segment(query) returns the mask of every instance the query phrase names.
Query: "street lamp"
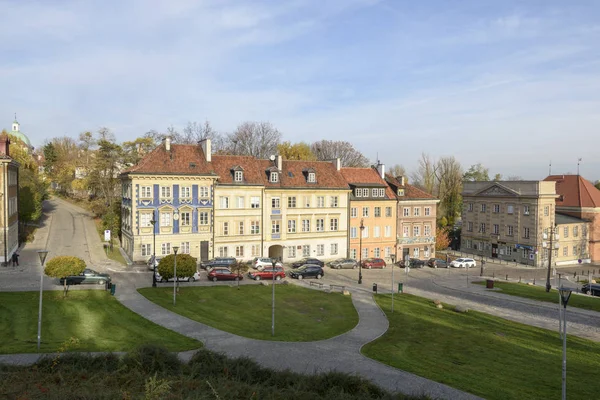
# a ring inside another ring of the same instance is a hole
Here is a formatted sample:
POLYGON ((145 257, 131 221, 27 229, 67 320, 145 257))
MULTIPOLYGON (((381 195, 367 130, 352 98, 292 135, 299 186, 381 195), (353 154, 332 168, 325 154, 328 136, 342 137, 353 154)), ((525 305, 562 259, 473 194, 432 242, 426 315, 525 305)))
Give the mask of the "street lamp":
POLYGON ((395 254, 391 254, 390 256, 392 263, 392 296, 391 311, 393 314, 394 308, 394 264, 396 259, 396 255, 395 254))
POLYGON ((277 261, 273 258, 272 261, 272 336, 274 336, 275 328, 275 270, 277 261))
POLYGON ((173 305, 176 305, 176 297, 177 277, 177 258, 176 258, 179 247, 177 246, 173 246, 174 256, 175 254, 174 261, 174 277, 173 296, 173 305))
POLYGON ((155 219, 155 212, 153 209, 152 219, 150 222, 152 226, 153 234, 153 254, 152 258, 153 268, 153 272, 152 287, 157 287, 156 274, 156 242, 155 225, 157 221, 155 219))
POLYGON ((566 400, 566 323, 567 321, 566 316, 566 312, 567 304, 571 295, 572 291, 571 289, 563 287, 559 287, 559 292, 562 304, 564 308, 563 315, 563 350, 562 373, 562 400, 566 400))
POLYGON ((552 260, 553 246, 553 240, 555 233, 556 228, 556 224, 555 223, 553 228, 552 226, 549 233, 550 237, 550 245, 548 263, 547 277, 546 286, 546 292, 550 292, 551 287, 550 278, 552 260))
POLYGON ((359 275, 358 284, 362 284, 362 242, 363 230, 365 229, 364 225, 364 221, 361 217, 360 225, 359 248, 359 275))
POLYGON ((40 282, 39 305, 38 327, 37 342, 37 349, 40 350, 41 336, 42 309, 43 280, 44 272, 44 263, 47 256, 48 252, 47 250, 39 250, 38 253, 41 265, 40 282))

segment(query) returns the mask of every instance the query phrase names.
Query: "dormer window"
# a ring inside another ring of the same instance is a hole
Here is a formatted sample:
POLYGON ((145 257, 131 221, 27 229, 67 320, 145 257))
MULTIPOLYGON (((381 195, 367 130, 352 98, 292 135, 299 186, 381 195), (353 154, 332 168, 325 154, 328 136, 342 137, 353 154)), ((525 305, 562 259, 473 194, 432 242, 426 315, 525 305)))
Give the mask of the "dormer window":
POLYGON ((310 183, 312 183, 316 182, 316 174, 313 172, 309 172, 307 181, 310 183))
POLYGON ((276 172, 272 171, 270 174, 270 181, 271 183, 275 183, 279 182, 278 172, 276 172))
POLYGON ((397 195, 400 196, 404 196, 404 189, 399 189, 401 188, 397 189, 397 195))
POLYGON ((235 171, 234 174, 234 181, 237 182, 242 182, 243 180, 243 171, 235 171))
POLYGON ((310 167, 311 168, 307 168, 302 171, 307 183, 316 183, 316 171, 314 168, 310 167))

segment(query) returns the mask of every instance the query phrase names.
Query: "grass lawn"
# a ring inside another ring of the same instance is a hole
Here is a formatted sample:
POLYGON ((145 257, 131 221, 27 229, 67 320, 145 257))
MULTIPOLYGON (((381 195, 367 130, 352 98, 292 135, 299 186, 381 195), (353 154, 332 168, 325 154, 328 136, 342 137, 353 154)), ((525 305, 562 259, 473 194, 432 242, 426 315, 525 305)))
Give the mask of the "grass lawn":
POLYGON ((340 293, 325 293, 290 285, 276 285, 275 337, 271 337, 271 286, 253 285, 242 285, 238 291, 237 287, 227 286, 201 287, 181 287, 176 306, 172 305, 172 288, 147 288, 139 289, 140 293, 150 300, 163 307, 191 319, 224 331, 250 338, 283 341, 312 341, 330 338, 348 331, 358 324, 358 315, 349 296, 345 296, 340 293))
MULTIPOLYGON (((71 338, 79 339, 79 346, 68 349, 80 351, 125 351, 130 350, 142 344, 162 344, 172 351, 179 351, 199 348, 203 345, 195 340, 181 335, 148 321, 122 305, 106 291, 92 290, 70 291, 64 300, 62 291, 44 291, 43 296, 43 308, 41 352, 55 352, 71 338)), ((39 298, 39 292, 1 292, 0 298, 0 353, 4 354, 37 352, 37 329, 39 298)))
MULTIPOLYGON (((362 352, 367 356, 387 364, 477 395, 489 399, 556 399, 561 397, 562 342, 558 333, 506 320, 479 312, 456 313, 445 304, 442 310, 436 308, 432 301, 411 295, 403 294, 395 297, 395 314, 390 314, 391 300, 390 295, 379 295, 375 298, 388 317, 390 324, 389 330, 380 338, 363 347, 362 352)), ((600 367, 600 344, 568 335, 567 346, 567 397, 574 399, 596 398, 600 388, 600 382, 597 378, 600 367)))
MULTIPOLYGON (((501 289, 501 293, 541 301, 553 303, 558 305, 559 301, 559 295, 557 289, 552 289, 548 294, 545 290, 545 287, 537 286, 532 286, 521 283, 511 283, 494 281, 494 287, 501 289)), ((592 297, 580 295, 577 295, 573 293, 570 298, 568 303, 568 307, 575 307, 600 312, 600 297, 592 297)), ((481 282, 472 282, 475 284, 480 284, 485 285, 485 281, 481 282)))

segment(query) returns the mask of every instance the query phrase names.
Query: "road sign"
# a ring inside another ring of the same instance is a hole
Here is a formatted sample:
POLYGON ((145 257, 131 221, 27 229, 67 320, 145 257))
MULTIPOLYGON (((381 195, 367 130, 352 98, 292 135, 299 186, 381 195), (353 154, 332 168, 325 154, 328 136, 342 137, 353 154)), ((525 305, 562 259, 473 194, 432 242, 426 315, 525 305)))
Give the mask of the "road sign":
POLYGON ((104 233, 104 239, 106 242, 110 242, 111 240, 111 231, 109 230, 105 230, 104 233))

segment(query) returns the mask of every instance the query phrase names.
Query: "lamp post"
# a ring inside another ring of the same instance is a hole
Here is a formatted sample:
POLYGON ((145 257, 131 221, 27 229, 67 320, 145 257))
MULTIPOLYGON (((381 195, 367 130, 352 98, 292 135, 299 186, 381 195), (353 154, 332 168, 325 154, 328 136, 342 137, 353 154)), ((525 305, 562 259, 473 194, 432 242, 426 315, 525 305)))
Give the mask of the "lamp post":
POLYGON ((391 296, 392 296, 391 310, 392 314, 394 310, 394 290, 395 292, 394 285, 394 264, 396 259, 396 255, 395 254, 391 254, 390 256, 392 263, 392 292, 391 296))
POLYGON ((364 227, 364 221, 361 217, 360 225, 359 248, 359 275, 358 284, 362 284, 362 239, 364 227))
POLYGON ((177 258, 176 258, 179 247, 177 246, 173 246, 174 256, 175 254, 174 261, 174 277, 173 296, 173 305, 176 305, 176 296, 177 276, 177 258))
POLYGON ((563 350, 562 373, 562 400, 566 400, 566 321, 566 312, 567 304, 571 295, 572 291, 571 289, 563 287, 562 286, 559 290, 560 295, 562 304, 564 309, 563 314, 563 350))
POLYGON ((550 237, 550 245, 548 261, 547 279, 546 284, 546 292, 550 292, 551 286, 550 280, 551 268, 552 261, 553 245, 553 240, 555 233, 556 225, 555 223, 553 228, 552 226, 549 233, 550 237))
POLYGON ((274 336, 275 328, 275 276, 276 260, 272 258, 272 336, 274 336))
POLYGON ((155 211, 153 211, 152 219, 150 222, 152 226, 153 234, 153 254, 152 258, 153 268, 153 274, 152 287, 157 287, 156 274, 156 244, 155 225, 157 221, 155 219, 155 211))
POLYGON ((38 253, 41 265, 40 282, 39 305, 38 325, 37 342, 37 349, 40 350, 41 336, 42 311, 43 287, 44 265, 45 260, 47 256, 48 252, 47 250, 39 250, 38 253))

